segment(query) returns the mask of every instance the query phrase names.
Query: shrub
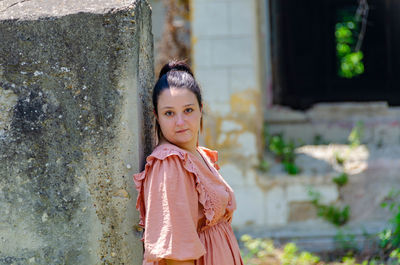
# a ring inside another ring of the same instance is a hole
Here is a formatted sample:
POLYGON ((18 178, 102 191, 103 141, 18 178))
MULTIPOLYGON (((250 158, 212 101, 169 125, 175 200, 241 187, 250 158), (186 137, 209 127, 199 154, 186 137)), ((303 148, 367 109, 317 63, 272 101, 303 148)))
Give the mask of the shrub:
POLYGON ((269 142, 268 147, 269 151, 275 155, 275 157, 281 161, 283 165, 286 172, 292 175, 298 174, 300 171, 299 167, 295 164, 295 145, 293 141, 286 142, 281 134, 280 134, 269 137, 269 142))
POLYGON ((343 173, 338 176, 334 178, 333 177, 333 182, 337 184, 340 188, 341 187, 347 184, 348 180, 348 175, 345 173, 343 173))
POLYGON ((311 199, 312 204, 316 207, 318 216, 319 216, 333 224, 337 226, 341 226, 348 222, 348 221, 350 217, 350 206, 347 205, 342 208, 332 205, 325 205, 320 202, 320 200, 321 194, 311 188, 310 188, 309 192, 309 196, 310 196, 312 200, 311 199))

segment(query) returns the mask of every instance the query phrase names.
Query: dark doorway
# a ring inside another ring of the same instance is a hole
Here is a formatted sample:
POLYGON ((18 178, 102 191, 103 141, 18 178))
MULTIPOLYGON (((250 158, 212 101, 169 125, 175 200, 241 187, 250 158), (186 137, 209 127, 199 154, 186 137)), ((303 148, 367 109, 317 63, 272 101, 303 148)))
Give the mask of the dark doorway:
POLYGON ((370 101, 386 101, 393 106, 400 105, 400 52, 398 48, 400 44, 400 1, 394 0, 368 0, 369 8, 368 22, 365 36, 361 50, 364 55, 363 63, 366 69, 362 75, 349 79, 338 76, 338 60, 336 54, 335 25, 338 21, 338 14, 344 10, 355 10, 358 5, 358 0, 270 0, 271 22, 271 51, 273 82, 273 103, 297 109, 307 109, 317 102, 370 101))

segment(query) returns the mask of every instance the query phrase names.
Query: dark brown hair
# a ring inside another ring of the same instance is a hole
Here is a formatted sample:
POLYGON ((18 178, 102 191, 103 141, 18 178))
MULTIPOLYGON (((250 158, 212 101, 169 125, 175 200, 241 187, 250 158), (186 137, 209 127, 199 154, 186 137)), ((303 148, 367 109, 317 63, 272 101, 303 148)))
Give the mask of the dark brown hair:
MULTIPOLYGON (((170 87, 187 89, 194 93, 197 99, 200 108, 202 108, 202 97, 200 88, 194 77, 193 73, 189 66, 183 61, 170 61, 169 63, 165 64, 162 68, 160 72, 159 77, 153 89, 152 98, 154 112, 158 115, 157 107, 159 95, 166 89, 172 88, 170 87)), ((157 120, 156 121, 156 128, 158 139, 160 139, 162 132, 157 120)), ((202 118, 201 120, 200 129, 202 129, 202 118)))

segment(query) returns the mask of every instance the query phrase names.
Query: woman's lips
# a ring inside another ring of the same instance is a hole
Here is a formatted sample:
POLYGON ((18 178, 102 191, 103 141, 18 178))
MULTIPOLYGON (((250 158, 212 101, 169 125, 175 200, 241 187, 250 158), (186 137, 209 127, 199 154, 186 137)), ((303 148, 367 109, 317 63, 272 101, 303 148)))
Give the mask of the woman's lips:
POLYGON ((176 131, 176 133, 182 133, 187 131, 189 129, 186 129, 182 130, 176 131))

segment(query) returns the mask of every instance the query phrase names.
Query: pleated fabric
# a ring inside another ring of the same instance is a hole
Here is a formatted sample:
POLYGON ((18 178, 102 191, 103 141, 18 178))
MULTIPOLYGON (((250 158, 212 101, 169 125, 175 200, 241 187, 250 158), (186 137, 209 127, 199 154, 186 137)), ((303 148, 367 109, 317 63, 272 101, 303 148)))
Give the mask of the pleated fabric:
POLYGON ((232 264, 236 265, 243 264, 240 254, 239 248, 238 244, 231 227, 230 223, 223 221, 198 234, 200 239, 206 250, 206 254, 197 260, 196 264, 199 265, 222 264, 232 264))
POLYGON ((195 260, 195 264, 206 265, 243 265, 239 248, 231 226, 232 215, 236 207, 235 197, 232 190, 219 173, 217 164, 218 156, 217 152, 203 147, 198 147, 199 152, 206 162, 207 167, 194 155, 172 144, 166 143, 158 146, 146 160, 145 170, 140 173, 134 175, 134 180, 138 194, 136 207, 140 214, 140 224, 145 230, 143 238, 145 249, 143 265, 165 265, 165 259, 184 260, 195 260))

